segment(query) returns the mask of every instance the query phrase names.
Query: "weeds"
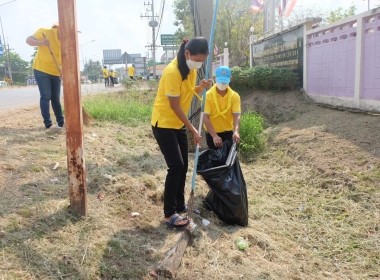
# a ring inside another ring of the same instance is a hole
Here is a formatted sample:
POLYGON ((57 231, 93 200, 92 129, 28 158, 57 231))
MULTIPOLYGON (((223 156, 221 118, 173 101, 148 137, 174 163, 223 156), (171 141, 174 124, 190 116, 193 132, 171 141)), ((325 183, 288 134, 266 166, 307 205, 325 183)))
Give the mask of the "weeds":
POLYGON ((254 153, 260 150, 264 147, 265 140, 262 134, 264 130, 264 118, 260 115, 255 112, 249 110, 241 116, 241 123, 239 131, 241 139, 239 146, 239 152, 243 159, 248 159, 252 157, 254 153))
MULTIPOLYGON (((122 93, 105 94, 101 94, 94 96, 90 96, 83 101, 83 104, 87 111, 96 119, 106 121, 115 121, 130 126, 134 127, 142 123, 146 123, 150 121, 152 110, 153 98, 146 94, 142 94, 136 91, 130 93, 126 92, 122 93)), ((123 142, 122 138, 118 137, 119 141, 123 142)))

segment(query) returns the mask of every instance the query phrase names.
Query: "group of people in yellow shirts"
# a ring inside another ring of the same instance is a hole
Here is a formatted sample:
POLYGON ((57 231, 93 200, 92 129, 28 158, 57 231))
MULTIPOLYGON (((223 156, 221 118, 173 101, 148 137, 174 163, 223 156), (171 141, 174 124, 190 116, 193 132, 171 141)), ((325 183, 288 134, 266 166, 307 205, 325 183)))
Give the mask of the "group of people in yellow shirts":
MULTIPOLYGON (((186 175, 188 168, 188 141, 185 127, 192 133, 194 145, 201 145, 201 137, 196 129, 189 120, 187 116, 193 96, 207 89, 204 112, 204 124, 206 128, 206 140, 210 149, 216 149, 223 146, 223 141, 229 139, 239 143, 240 139, 239 131, 241 107, 240 96, 229 87, 231 76, 231 70, 224 66, 218 68, 215 74, 216 84, 211 87, 211 80, 203 80, 196 86, 197 69, 201 67, 209 54, 208 43, 204 37, 197 37, 190 40, 184 40, 181 45, 177 56, 165 69, 161 78, 153 107, 151 122, 153 133, 167 164, 168 168, 165 184, 164 197, 164 217, 167 226, 177 229, 182 229, 187 227, 193 222, 185 217, 179 215, 188 211, 184 195, 186 175)), ((194 213, 199 214, 199 210, 194 209, 194 213)))
POLYGON ((108 73, 107 66, 104 66, 103 69, 103 77, 105 81, 105 87, 109 86, 113 87, 115 83, 115 72, 111 69, 108 73))
MULTIPOLYGON (((187 115, 194 95, 207 89, 204 112, 204 124, 206 128, 206 141, 210 149, 216 149, 223 146, 223 142, 228 139, 240 143, 239 133, 241 105, 239 95, 229 87, 231 72, 229 68, 224 66, 218 68, 215 73, 216 83, 212 86, 212 80, 203 80, 196 86, 197 71, 209 55, 208 41, 202 37, 195 37, 189 41, 185 39, 181 45, 177 56, 165 69, 161 78, 157 94, 153 106, 151 122, 153 134, 166 161, 168 168, 165 184, 164 195, 164 217, 166 225, 178 229, 186 228, 192 222, 188 219, 179 215, 188 211, 184 196, 186 176, 188 168, 188 144, 186 128, 192 133, 194 145, 201 145, 202 139, 197 130, 188 119, 187 115)), ((65 124, 60 102, 61 79, 59 70, 48 48, 49 45, 60 68, 61 64, 61 52, 58 28, 60 24, 56 23, 50 28, 42 28, 38 30, 25 41, 30 45, 39 47, 33 65, 35 78, 40 92, 40 106, 44 124, 47 129, 54 128, 62 128, 65 124), (50 100, 58 125, 54 127, 50 117, 50 100)), ((110 74, 105 65, 102 71, 106 86, 113 82, 114 73, 111 69, 110 74)), ((134 75, 134 64, 128 73, 132 79, 134 75)), ((194 212, 200 214, 195 208, 194 212)))

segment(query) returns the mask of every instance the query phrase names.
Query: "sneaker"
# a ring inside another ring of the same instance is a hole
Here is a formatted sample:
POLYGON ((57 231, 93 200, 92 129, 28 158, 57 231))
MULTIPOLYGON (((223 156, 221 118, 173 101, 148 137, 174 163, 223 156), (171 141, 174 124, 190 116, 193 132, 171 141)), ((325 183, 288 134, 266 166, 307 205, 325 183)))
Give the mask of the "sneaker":
POLYGON ((58 126, 51 125, 51 126, 45 129, 52 131, 55 130, 53 131, 58 131, 62 130, 62 127, 58 126))

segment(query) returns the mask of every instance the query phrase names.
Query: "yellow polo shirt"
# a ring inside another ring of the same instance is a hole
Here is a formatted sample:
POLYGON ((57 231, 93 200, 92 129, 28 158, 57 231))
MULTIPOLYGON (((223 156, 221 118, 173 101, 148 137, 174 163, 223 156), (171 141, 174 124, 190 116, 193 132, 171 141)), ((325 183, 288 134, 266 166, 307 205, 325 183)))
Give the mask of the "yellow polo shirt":
POLYGON ((197 70, 191 70, 187 78, 183 82, 178 66, 177 58, 175 58, 164 70, 162 77, 161 77, 157 94, 153 107, 152 117, 151 122, 152 126, 156 126, 162 128, 180 129, 185 125, 178 117, 172 109, 169 102, 169 97, 180 97, 180 105, 185 114, 187 115, 190 108, 192 99, 193 97, 197 74, 197 70))
POLYGON ((103 68, 103 77, 106 78, 109 76, 108 71, 106 68, 103 68))
POLYGON ((111 76, 114 77, 115 77, 115 72, 111 72, 111 76))
POLYGON ((219 94, 218 95, 216 88, 216 84, 206 93, 206 97, 204 113, 210 115, 210 120, 216 133, 219 133, 233 130, 233 114, 237 113, 241 113, 241 105, 240 98, 239 94, 234 91, 228 86, 227 94, 223 97, 219 94), (228 95, 231 95, 231 106, 229 110, 223 115, 226 117, 220 116, 215 117, 218 112, 215 104, 215 100, 213 95, 216 95, 216 99, 219 105, 220 113, 227 109, 228 103, 228 95))
MULTIPOLYGON (((50 52, 48 46, 39 46, 37 52, 33 65, 33 69, 52 75, 56 76, 60 76, 59 70, 58 70, 56 65, 50 52)), ((49 38, 50 46, 58 64, 61 68, 61 50, 60 43, 58 39, 58 28, 40 28, 36 33, 35 31, 34 36, 40 41, 44 40, 43 33, 46 37, 48 40, 49 38)))
POLYGON ((135 70, 136 69, 132 66, 128 67, 129 76, 131 77, 134 76, 135 70))

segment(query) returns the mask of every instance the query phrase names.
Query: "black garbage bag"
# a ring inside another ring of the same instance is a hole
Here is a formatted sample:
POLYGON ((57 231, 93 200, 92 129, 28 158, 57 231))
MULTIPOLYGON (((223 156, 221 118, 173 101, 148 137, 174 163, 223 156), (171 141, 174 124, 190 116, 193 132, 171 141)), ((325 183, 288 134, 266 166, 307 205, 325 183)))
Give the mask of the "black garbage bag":
POLYGON ((199 174, 203 177, 209 186, 210 190, 206 197, 204 202, 208 208, 216 213, 220 219, 229 224, 234 224, 242 226, 248 226, 248 206, 246 185, 240 166, 237 155, 236 144, 229 140, 223 142, 223 147, 216 150, 211 149, 201 152, 198 159, 197 172, 199 174))

